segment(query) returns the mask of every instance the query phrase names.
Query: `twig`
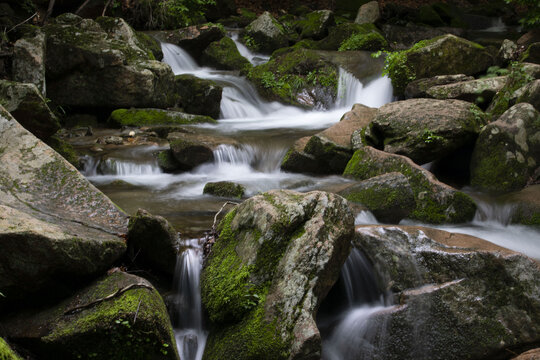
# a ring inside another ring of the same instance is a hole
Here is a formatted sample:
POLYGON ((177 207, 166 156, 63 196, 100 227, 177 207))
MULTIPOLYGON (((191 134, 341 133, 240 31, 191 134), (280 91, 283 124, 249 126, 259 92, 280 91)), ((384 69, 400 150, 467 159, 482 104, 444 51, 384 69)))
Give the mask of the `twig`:
POLYGON ((47 11, 43 20, 43 24, 45 24, 48 19, 52 14, 55 3, 55 0, 50 0, 49 3, 47 11))
POLYGON ((228 201, 226 202, 225 202, 219 211, 215 214, 213 223, 212 228, 212 233, 215 234, 216 232, 217 219, 219 215, 224 209, 226 205, 238 205, 239 203, 228 201))
POLYGON ((135 324, 135 323, 137 319, 138 314, 142 301, 141 296, 142 298, 142 293, 139 297, 139 301, 138 305, 134 318, 133 324, 135 324))
POLYGON ((78 15, 83 8, 86 7, 91 0, 87 0, 85 1, 81 4, 81 5, 75 12, 76 15, 78 15))
POLYGON ((108 0, 104 7, 103 11, 101 16, 105 16, 106 12, 108 7, 112 1, 113 0, 108 0))
POLYGON ((205 258, 207 257, 210 252, 212 247, 216 240, 217 234, 217 221, 218 217, 227 205, 238 205, 238 203, 229 201, 226 201, 222 206, 220 210, 215 214, 213 224, 211 230, 205 234, 204 244, 203 249, 203 254, 205 258))
POLYGON ((137 284, 132 284, 125 287, 119 289, 115 292, 103 298, 98 299, 86 304, 75 307, 65 311, 63 315, 70 315, 75 313, 83 309, 89 308, 94 306, 100 303, 118 296, 127 291, 134 288, 146 288, 152 290, 154 289, 150 286, 142 283, 135 283, 137 284))
POLYGON ((34 14, 22 22, 13 26, 13 27, 6 31, 7 34, 19 26, 24 24, 25 23, 29 21, 33 18, 39 13, 37 12, 34 13, 34 14))

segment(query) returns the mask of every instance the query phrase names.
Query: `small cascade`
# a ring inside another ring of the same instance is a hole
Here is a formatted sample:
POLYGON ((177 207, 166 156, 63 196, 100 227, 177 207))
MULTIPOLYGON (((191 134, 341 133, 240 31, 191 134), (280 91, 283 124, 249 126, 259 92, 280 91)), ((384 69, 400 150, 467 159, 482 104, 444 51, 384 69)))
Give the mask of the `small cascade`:
POLYGON ((173 288, 175 292, 175 296, 174 301, 176 318, 172 318, 175 328, 175 334, 180 358, 184 360, 198 360, 202 359, 207 337, 207 333, 204 329, 202 307, 199 283, 202 266, 202 245, 198 239, 187 240, 183 245, 187 246, 178 258, 175 271, 174 284, 173 288))
POLYGON ((359 103, 371 107, 379 107, 392 101, 393 97, 393 90, 390 79, 385 76, 366 83, 365 85, 353 75, 340 67, 339 75, 338 92, 336 103, 336 108, 351 108, 354 104, 359 103))
POLYGON ((253 171, 257 171, 265 173, 271 173, 280 172, 280 168, 281 160, 288 149, 282 148, 265 148, 262 146, 244 144, 240 146, 221 145, 214 150, 214 163, 217 167, 230 165, 237 166, 249 166, 253 171))
POLYGON ((363 210, 355 216, 355 225, 370 225, 379 224, 378 220, 376 218, 370 211, 365 211, 363 210))
POLYGON ((235 43, 240 54, 248 60, 252 64, 256 66, 268 62, 270 56, 255 53, 248 49, 244 44, 239 41, 239 31, 229 31, 228 35, 235 43))
POLYGON ((484 31, 489 32, 504 32, 508 30, 508 28, 501 17, 496 17, 498 18, 493 18, 491 21, 491 26, 486 29, 482 30, 484 31))
POLYGON ((507 226, 510 222, 513 214, 515 210, 515 205, 511 203, 500 204, 494 203, 490 203, 477 200, 477 210, 474 218, 472 223, 492 223, 507 226))
POLYGON ((386 309, 384 295, 378 288, 373 269, 370 263, 360 250, 353 248, 341 271, 341 279, 343 283, 347 301, 346 310, 341 316, 339 321, 333 329, 330 336, 323 341, 322 359, 327 360, 347 360, 372 359, 375 349, 373 343, 377 334, 385 330, 378 324, 373 324, 370 320, 370 316, 386 309))
POLYGON ((178 46, 173 44, 167 43, 161 43, 161 47, 163 54, 163 62, 169 64, 174 74, 177 74, 191 72, 198 70, 200 68, 192 57, 184 50, 178 46))
POLYGON ((131 176, 135 176, 154 175, 161 174, 162 172, 156 161, 149 163, 138 163, 131 161, 122 160, 116 159, 106 159, 99 164, 98 167, 99 172, 104 175, 115 175, 121 177, 131 176))

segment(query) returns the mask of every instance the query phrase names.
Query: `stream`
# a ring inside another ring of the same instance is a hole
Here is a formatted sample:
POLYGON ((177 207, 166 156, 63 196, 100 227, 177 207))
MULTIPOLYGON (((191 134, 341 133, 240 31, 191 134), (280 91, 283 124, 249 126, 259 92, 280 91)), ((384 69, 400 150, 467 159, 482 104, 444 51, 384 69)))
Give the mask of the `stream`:
MULTIPOLYGON (((87 157, 83 174, 128 213, 135 213, 138 208, 145 208, 154 214, 164 216, 181 232, 184 239, 198 237, 211 227, 215 212, 219 210, 225 200, 202 194, 206 182, 231 181, 245 185, 247 197, 273 189, 289 189, 298 191, 327 190, 349 181, 339 176, 318 177, 284 172, 280 168, 281 161, 288 149, 298 138, 314 134, 334 124, 357 102, 376 108, 393 101, 392 88, 389 78, 379 76, 381 71, 359 80, 344 70, 340 70, 338 97, 333 107, 325 111, 317 110, 309 111, 275 102, 268 102, 259 97, 254 87, 245 79, 231 72, 199 67, 187 53, 177 46, 163 43, 164 61, 171 66, 175 74, 189 73, 205 79, 211 79, 224 86, 220 118, 217 125, 192 125, 199 133, 227 136, 237 141, 241 146, 221 145, 214 152, 215 160, 184 173, 170 174, 162 172, 153 153, 167 148, 166 144, 127 147, 108 153, 103 157, 87 157)), ((344 312, 334 319, 319 319, 322 329, 328 321, 333 331, 323 338, 323 359, 328 360, 355 358, 351 354, 363 354, 361 358, 369 358, 370 348, 369 315, 389 306, 383 294, 377 291, 369 263, 360 252, 355 250, 351 254, 342 271, 341 280, 345 282, 347 301, 344 312), (359 273, 365 277, 358 280, 359 273)), ((201 245, 195 240, 185 240, 186 251, 179 257, 175 282, 177 312, 185 315, 173 320, 180 354, 183 359, 201 359, 207 334, 204 329, 198 282, 201 266, 201 245)), ((510 249, 522 252, 533 258, 540 259, 540 231, 531 227, 508 224, 512 209, 510 204, 499 204, 469 189, 462 189, 477 200, 479 207, 475 219, 469 224, 436 226, 441 229, 473 235, 510 249)), ((254 64, 267 61, 268 57, 254 54, 237 42, 240 52, 254 64)), ((356 224, 377 224, 376 220, 368 211, 356 215, 356 224)), ((424 225, 405 219, 402 224, 424 225)))

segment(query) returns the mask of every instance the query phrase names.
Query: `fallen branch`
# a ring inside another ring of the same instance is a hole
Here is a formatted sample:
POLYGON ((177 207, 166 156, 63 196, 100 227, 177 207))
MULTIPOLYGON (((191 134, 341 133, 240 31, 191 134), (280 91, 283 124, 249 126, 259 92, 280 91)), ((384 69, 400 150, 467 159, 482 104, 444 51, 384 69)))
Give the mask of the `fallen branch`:
POLYGON ((142 301, 141 296, 142 298, 142 293, 139 297, 139 301, 138 305, 134 318, 133 324, 135 324, 135 323, 137 319, 138 314, 142 301))
POLYGON ((226 202, 225 202, 219 211, 215 214, 213 223, 211 231, 212 231, 212 234, 216 234, 217 219, 220 213, 224 210, 225 206, 230 205, 238 205, 239 203, 228 201, 226 202))
POLYGON ((64 312, 64 315, 70 315, 75 313, 81 310, 89 308, 94 306, 100 303, 118 296, 131 289, 136 288, 145 288, 153 290, 153 287, 142 283, 135 283, 137 284, 132 284, 125 287, 119 289, 115 292, 107 296, 93 301, 89 303, 72 308, 64 312))
POLYGON ((112 0, 108 0, 104 7, 103 11, 101 16, 105 16, 108 6, 111 4, 112 0))
POLYGON ((84 7, 86 7, 91 0, 87 0, 83 2, 80 6, 75 12, 76 16, 77 15, 81 12, 84 7))
POLYGON ((37 16, 38 12, 35 12, 35 13, 25 20, 20 23, 15 25, 4 33, 8 33, 12 31, 19 26, 20 26, 24 24, 29 21, 36 16, 37 16))

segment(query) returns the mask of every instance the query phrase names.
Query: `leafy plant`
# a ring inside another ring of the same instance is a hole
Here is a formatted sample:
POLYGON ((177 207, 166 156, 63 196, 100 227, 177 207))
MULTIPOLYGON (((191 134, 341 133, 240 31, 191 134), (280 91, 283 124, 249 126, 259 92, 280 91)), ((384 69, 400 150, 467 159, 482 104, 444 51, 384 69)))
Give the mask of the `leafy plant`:
POLYGON ((430 130, 426 128, 425 127, 424 131, 421 136, 422 140, 427 144, 432 143, 436 141, 440 141, 444 139, 443 137, 435 134, 430 130))
POLYGON ((522 19, 520 19, 520 23, 526 28, 533 28, 540 25, 540 2, 537 0, 504 0, 508 4, 513 4, 524 7, 527 9, 524 13, 522 19))
POLYGON ((254 38, 248 35, 245 35, 243 38, 244 44, 249 48, 255 51, 257 51, 259 47, 257 43, 254 38))
POLYGON ((409 50, 397 51, 393 52, 383 51, 379 51, 372 54, 372 57, 377 58, 385 54, 384 63, 382 74, 384 76, 389 76, 391 79, 394 87, 398 93, 403 93, 407 84, 416 79, 416 74, 407 64, 407 53, 409 50))

